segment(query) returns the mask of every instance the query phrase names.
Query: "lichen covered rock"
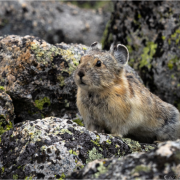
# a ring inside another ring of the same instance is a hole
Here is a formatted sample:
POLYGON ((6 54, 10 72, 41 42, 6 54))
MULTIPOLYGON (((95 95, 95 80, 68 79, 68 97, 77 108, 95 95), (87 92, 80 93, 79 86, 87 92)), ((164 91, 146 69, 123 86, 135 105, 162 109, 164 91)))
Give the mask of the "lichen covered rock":
POLYGON ((96 160, 86 165, 85 168, 77 172, 72 173, 72 175, 67 179, 178 179, 180 175, 180 140, 175 141, 169 141, 159 144, 157 148, 153 151, 144 153, 145 152, 131 154, 119 159, 115 158, 108 159, 102 160, 96 160))
MULTIPOLYGON (((0 136, 6 131, 10 130, 13 127, 15 115, 14 112, 14 107, 12 101, 12 100, 9 95, 4 92, 4 87, 2 86, 0 86, 0 136)), ((0 140, 1 142, 1 137, 0 140)))
POLYGON ((159 1, 161 2, 153 1, 115 1, 115 9, 111 16, 111 18, 107 25, 102 41, 104 49, 108 49, 110 45, 113 41, 124 44, 128 47, 130 54, 129 64, 135 69, 139 71, 141 77, 148 88, 162 99, 174 105, 180 109, 180 47, 180 10, 179 12, 180 5, 180 1, 159 1))
MULTIPOLYGON (((33 121, 27 121, 22 123, 16 124, 14 128, 6 132, 1 136, 2 140, 0 144, 0 175, 1 179, 12 179, 16 177, 16 179, 33 178, 42 178, 46 179, 51 178, 53 179, 67 176, 72 172, 80 169, 84 167, 84 165, 96 159, 119 157, 128 154, 132 152, 129 146, 121 140, 106 134, 100 134, 86 130, 84 127, 79 126, 70 120, 52 117, 39 120, 33 121)), ((143 145, 141 151, 145 149, 143 145)))
POLYGON ((83 45, 68 45, 63 43, 56 45, 51 45, 42 40, 41 39, 29 36, 22 37, 11 35, 12 36, 0 37, 0 84, 10 96, 13 100, 16 116, 15 123, 28 119, 33 120, 44 117, 51 116, 56 116, 61 117, 66 113, 71 117, 76 114, 77 110, 75 103, 76 86, 72 77, 72 74, 79 62, 80 58, 86 51, 87 47, 83 45))

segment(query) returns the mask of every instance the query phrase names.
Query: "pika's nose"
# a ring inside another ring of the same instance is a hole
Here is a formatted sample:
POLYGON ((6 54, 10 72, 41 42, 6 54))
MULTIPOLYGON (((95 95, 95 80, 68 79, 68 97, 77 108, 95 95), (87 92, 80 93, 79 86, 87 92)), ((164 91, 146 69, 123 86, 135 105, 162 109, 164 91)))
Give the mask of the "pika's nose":
POLYGON ((84 72, 80 71, 79 70, 78 74, 80 78, 80 79, 84 76, 84 72))

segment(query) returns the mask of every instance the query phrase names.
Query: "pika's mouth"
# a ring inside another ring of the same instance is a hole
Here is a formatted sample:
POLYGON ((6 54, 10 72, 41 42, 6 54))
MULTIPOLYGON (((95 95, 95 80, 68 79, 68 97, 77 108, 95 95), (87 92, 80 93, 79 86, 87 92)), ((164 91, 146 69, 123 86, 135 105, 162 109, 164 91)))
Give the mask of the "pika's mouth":
POLYGON ((81 79, 80 81, 80 85, 86 85, 81 79))

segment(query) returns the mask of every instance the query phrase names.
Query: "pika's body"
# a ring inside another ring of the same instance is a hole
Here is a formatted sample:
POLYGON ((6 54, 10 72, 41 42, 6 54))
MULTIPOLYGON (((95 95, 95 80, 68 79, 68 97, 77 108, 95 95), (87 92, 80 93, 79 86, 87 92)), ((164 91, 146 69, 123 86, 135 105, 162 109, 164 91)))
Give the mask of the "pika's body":
POLYGON ((161 141, 168 140, 174 140, 180 137, 180 118, 179 111, 173 106, 163 101, 153 94, 139 81, 135 75, 127 70, 127 63, 129 56, 127 48, 120 44, 115 47, 111 47, 110 52, 103 51, 97 48, 97 43, 94 43, 86 55, 82 57, 79 65, 73 76, 78 87, 77 94, 77 104, 79 111, 83 118, 86 128, 92 131, 103 132, 103 130, 112 134, 123 136, 130 135, 141 141, 147 142, 155 140, 161 141))

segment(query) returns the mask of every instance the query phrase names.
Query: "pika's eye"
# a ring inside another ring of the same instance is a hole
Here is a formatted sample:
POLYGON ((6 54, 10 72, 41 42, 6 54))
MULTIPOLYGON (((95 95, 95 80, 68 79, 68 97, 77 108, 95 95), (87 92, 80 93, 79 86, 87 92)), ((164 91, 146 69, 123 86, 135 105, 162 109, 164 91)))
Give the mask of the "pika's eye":
POLYGON ((101 65, 101 61, 99 59, 96 64, 97 67, 100 67, 101 65))
POLYGON ((81 62, 81 58, 79 61, 79 65, 81 62))

